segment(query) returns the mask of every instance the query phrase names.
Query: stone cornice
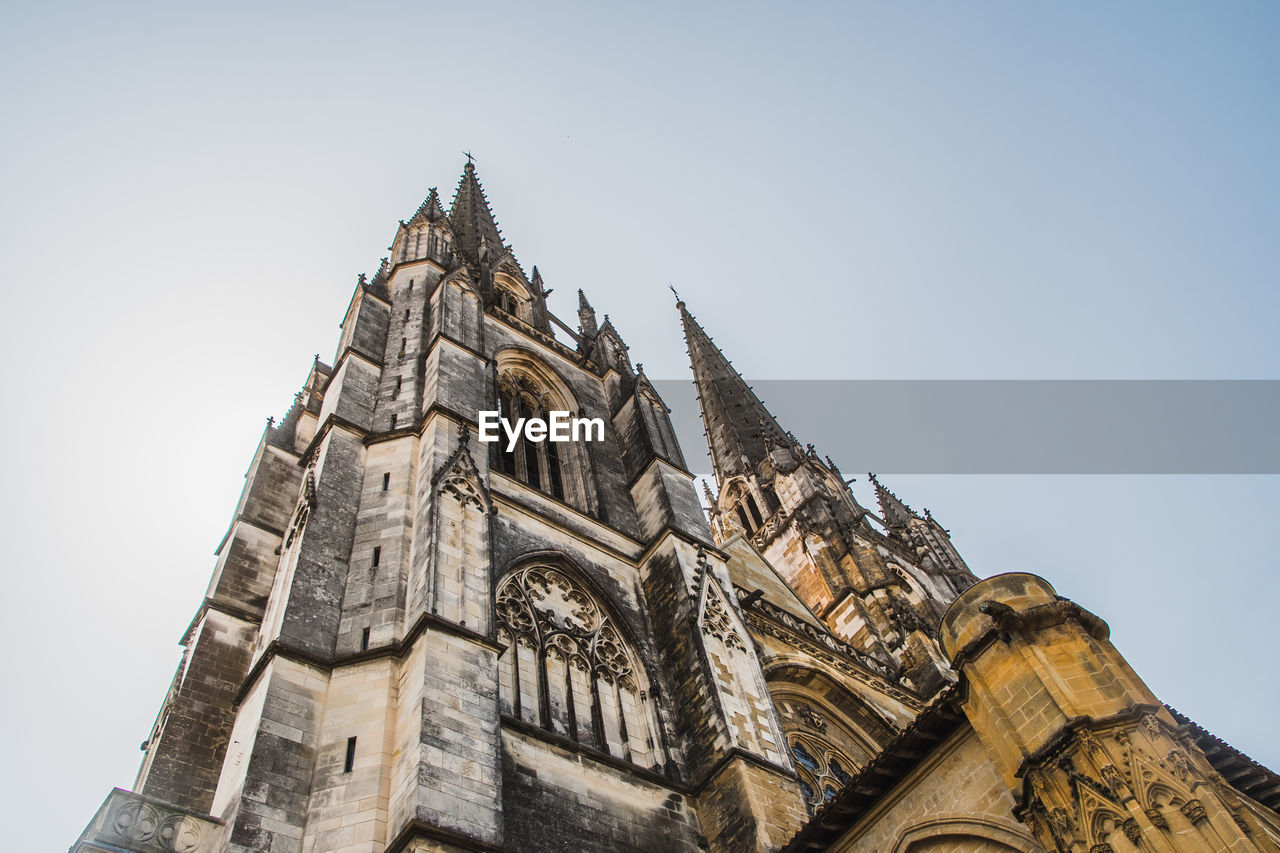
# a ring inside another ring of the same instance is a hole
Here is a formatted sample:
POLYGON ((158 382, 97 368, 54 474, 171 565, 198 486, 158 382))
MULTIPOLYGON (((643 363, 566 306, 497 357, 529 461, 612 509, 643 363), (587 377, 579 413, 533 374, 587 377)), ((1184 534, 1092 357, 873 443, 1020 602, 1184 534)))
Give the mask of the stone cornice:
POLYGON ((240 704, 270 662, 276 658, 294 661, 329 672, 338 667, 389 657, 403 658, 426 630, 431 628, 469 641, 500 655, 506 647, 493 638, 429 613, 422 613, 402 638, 384 645, 359 652, 322 656, 294 647, 279 639, 272 641, 255 662, 244 679, 233 701, 236 706, 240 704))
MULTIPOLYGON (((863 663, 861 654, 833 636, 821 632, 813 626, 761 599, 757 599, 743 609, 750 628, 802 649, 812 656, 882 693, 890 696, 913 710, 923 707, 919 697, 891 681, 889 673, 880 673, 863 663)), ((740 601, 748 595, 747 590, 734 586, 740 601)))
POLYGON ((500 717, 501 727, 511 729, 527 736, 622 771, 630 775, 634 775, 669 790, 684 794, 689 792, 688 786, 678 780, 669 778, 650 768, 646 768, 605 752, 599 749, 548 730, 509 714, 503 713, 500 717))
POLYGON ((385 853, 405 853, 413 841, 422 838, 426 838, 446 843, 449 849, 472 851, 479 853, 516 853, 509 848, 476 839, 459 832, 432 824, 420 819, 416 819, 409 822, 387 847, 385 853))
POLYGON ((1094 639, 1105 640, 1109 638, 1109 628, 1103 620, 1070 600, 1060 597, 1056 601, 1022 610, 1015 610, 997 601, 987 601, 979 604, 979 610, 991 618, 992 625, 958 651, 952 662, 952 668, 958 671, 977 657, 997 640, 1008 641, 1015 633, 1030 632, 1072 621, 1078 622, 1094 639))

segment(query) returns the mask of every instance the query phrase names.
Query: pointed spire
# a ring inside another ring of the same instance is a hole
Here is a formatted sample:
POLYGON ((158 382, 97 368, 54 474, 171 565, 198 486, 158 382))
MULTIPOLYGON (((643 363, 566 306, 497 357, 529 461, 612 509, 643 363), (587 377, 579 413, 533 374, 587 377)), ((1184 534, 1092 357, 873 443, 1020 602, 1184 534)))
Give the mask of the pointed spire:
POLYGON ((702 482, 704 496, 706 499, 708 507, 713 514, 716 510, 717 503, 715 497, 711 491, 705 478, 702 482))
POLYGON ((476 177, 474 164, 468 160, 448 215, 449 222, 456 237, 458 246, 465 256, 474 261, 480 261, 482 253, 491 261, 497 258, 504 247, 500 232, 490 209, 482 187, 476 177))
POLYGON ((584 337, 594 338, 598 333, 597 319, 593 308, 588 301, 582 289, 578 289, 579 303, 579 322, 584 337))
POLYGON ((445 219, 446 215, 439 199, 437 188, 431 187, 427 197, 409 222, 421 221, 435 222, 445 219))
POLYGON ((677 293, 677 307, 680 312, 702 415, 717 479, 722 483, 729 477, 746 473, 767 456, 770 447, 792 446, 793 442, 687 309, 677 293))
POLYGON ((874 486, 877 500, 881 510, 881 514, 888 528, 893 529, 905 528, 910 520, 920 517, 890 490, 882 485, 874 474, 869 473, 868 477, 874 486))

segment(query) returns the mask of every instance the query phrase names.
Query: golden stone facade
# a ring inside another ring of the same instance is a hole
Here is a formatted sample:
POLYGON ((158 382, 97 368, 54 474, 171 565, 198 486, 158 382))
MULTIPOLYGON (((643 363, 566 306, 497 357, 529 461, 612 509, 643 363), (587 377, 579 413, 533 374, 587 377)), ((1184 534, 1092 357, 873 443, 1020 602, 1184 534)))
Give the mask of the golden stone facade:
POLYGON ((755 853, 823 850, 889 853, 1280 851, 1280 779, 1159 702, 1110 643, 1106 625, 1032 574, 1002 574, 979 582, 931 514, 918 514, 873 477, 879 512, 860 506, 836 465, 781 428, 682 302, 678 302, 718 487, 700 499, 660 395, 631 358, 619 331, 580 294, 576 331, 548 312, 542 275, 516 262, 469 162, 447 213, 434 190, 398 232, 376 276, 358 279, 332 365, 315 360, 287 416, 264 433, 150 739, 134 792, 113 791, 74 845, 75 852, 402 853, 409 851, 595 851, 755 853), (477 440, 480 411, 533 414, 562 411, 604 422, 602 439, 505 447, 477 440))

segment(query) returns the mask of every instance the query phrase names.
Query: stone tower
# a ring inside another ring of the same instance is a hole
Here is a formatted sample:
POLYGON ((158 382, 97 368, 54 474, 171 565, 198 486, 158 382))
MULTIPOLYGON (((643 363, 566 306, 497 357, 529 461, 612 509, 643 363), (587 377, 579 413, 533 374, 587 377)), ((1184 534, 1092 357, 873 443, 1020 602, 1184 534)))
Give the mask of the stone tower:
POLYGON ((549 313, 543 276, 516 261, 469 161, 447 212, 434 189, 397 233, 375 276, 357 279, 331 366, 316 359, 285 417, 262 434, 205 595, 183 639, 184 654, 148 739, 134 791, 113 790, 74 845, 76 853, 421 853, 441 851, 748 853, 783 850, 991 851, 1280 850, 1280 779, 1159 704, 1106 639, 1105 626, 1030 574, 977 581, 931 514, 919 515, 874 477, 879 515, 858 504, 836 466, 783 430, 684 305, 678 302, 717 483, 705 513, 664 404, 612 322, 579 291, 576 330, 549 313), (492 412, 512 423, 567 417, 601 425, 568 442, 487 436, 481 427, 492 412))
POLYGON ((761 849, 782 844, 804 819, 795 776, 757 659, 661 398, 631 361, 620 332, 581 297, 580 330, 567 328, 548 312, 541 273, 526 273, 499 230, 472 163, 467 163, 448 213, 434 190, 397 233, 376 275, 356 282, 332 365, 315 361, 290 411, 261 438, 205 598, 186 635, 184 656, 148 741, 134 793, 115 791, 80 844, 111 843, 115 848, 261 851, 563 849, 567 837, 581 850, 761 849), (556 411, 605 421, 602 441, 480 443, 480 411, 535 418, 556 411))

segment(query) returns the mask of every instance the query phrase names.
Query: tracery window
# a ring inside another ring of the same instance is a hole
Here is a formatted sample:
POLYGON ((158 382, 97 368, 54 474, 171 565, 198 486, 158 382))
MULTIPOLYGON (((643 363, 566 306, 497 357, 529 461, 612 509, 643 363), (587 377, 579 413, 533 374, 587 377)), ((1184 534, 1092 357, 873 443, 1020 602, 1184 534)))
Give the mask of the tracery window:
POLYGON ((565 572, 548 565, 534 565, 515 571, 504 580, 496 593, 497 637, 507 647, 500 659, 500 700, 502 712, 645 767, 657 767, 661 762, 655 743, 656 723, 645 676, 636 656, 603 606, 565 572))
POLYGON ((840 791, 851 782, 859 766, 824 739, 803 732, 792 732, 787 735, 787 742, 796 766, 807 807, 811 813, 835 798, 840 791))
MULTIPOLYGON (((513 449, 508 449, 508 443, 504 435, 497 443, 497 469, 561 501, 565 500, 565 485, 559 443, 546 440, 537 443, 523 436, 513 449)), ((555 406, 549 396, 528 375, 508 372, 500 375, 498 382, 498 405, 500 416, 514 426, 520 418, 535 418, 548 419, 555 406)))

